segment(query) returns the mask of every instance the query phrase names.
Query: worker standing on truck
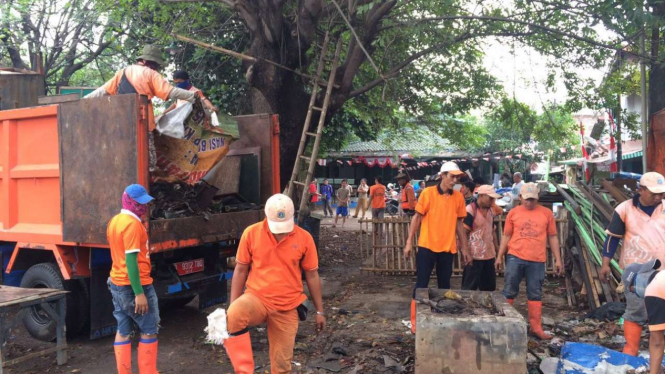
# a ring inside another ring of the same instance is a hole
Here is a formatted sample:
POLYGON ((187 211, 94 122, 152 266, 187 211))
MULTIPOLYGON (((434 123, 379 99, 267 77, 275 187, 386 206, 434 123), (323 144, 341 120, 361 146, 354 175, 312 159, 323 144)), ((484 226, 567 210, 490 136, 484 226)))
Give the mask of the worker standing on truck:
POLYGON ((553 212, 539 204, 539 187, 533 183, 526 183, 521 186, 519 193, 521 204, 510 211, 506 218, 504 231, 495 265, 497 272, 503 265, 504 256, 507 252, 503 294, 511 305, 518 294, 521 281, 526 276, 526 286, 529 320, 531 333, 540 339, 552 339, 551 335, 545 333, 542 328, 542 305, 543 285, 545 277, 545 265, 547 258, 547 247, 548 241, 555 263, 555 271, 559 276, 563 272, 556 227, 553 212))
MULTIPOLYGON (((219 110, 203 93, 200 89, 192 85, 189 75, 186 71, 182 70, 176 70, 173 74, 173 81, 176 87, 182 89, 193 92, 201 99, 205 107, 211 111, 217 113, 219 110)), ((170 106, 166 109, 164 113, 166 113, 187 102, 186 100, 177 100, 170 106)))
POLYGON ((164 64, 161 49, 154 45, 146 45, 143 50, 143 54, 137 58, 137 63, 129 66, 117 72, 116 75, 99 88, 84 97, 87 98, 94 98, 108 95, 131 94, 147 95, 148 101, 149 154, 149 170, 153 171, 156 166, 156 150, 152 132, 156 127, 152 102, 153 97, 157 97, 163 100, 184 100, 193 102, 196 96, 194 92, 172 86, 158 71, 164 64))
POLYGON ((107 235, 113 264, 107 284, 112 294, 114 309, 113 314, 117 321, 118 325, 114 346, 118 374, 131 374, 131 338, 134 333, 134 323, 138 326, 141 335, 138 347, 138 365, 140 374, 157 374, 157 356, 158 346, 157 337, 160 321, 157 296, 152 283, 147 231, 140 218, 148 212, 148 203, 153 200, 144 187, 136 183, 128 186, 122 196, 122 211, 110 220, 107 227, 107 235))
POLYGON ((412 249, 412 243, 417 231, 420 230, 416 259, 416 273, 417 279, 413 291, 411 307, 411 314, 412 332, 415 333, 416 323, 415 319, 416 311, 415 293, 417 288, 427 288, 432 271, 436 265, 437 283, 439 289, 450 289, 450 279, 452 275, 454 257, 457 252, 456 235, 459 239, 464 265, 472 264, 472 258, 468 251, 466 231, 463 226, 462 221, 467 215, 463 194, 453 188, 460 178, 464 174, 454 162, 445 162, 441 168, 441 182, 435 186, 426 188, 421 194, 415 209, 416 213, 412 218, 408 236, 404 250, 404 256, 409 259, 412 249))
POLYGON ((236 374, 250 374, 254 372, 254 360, 248 327, 267 322, 271 373, 291 373, 291 365, 299 319, 306 318, 307 311, 302 304, 306 299, 303 289, 302 275, 303 271, 316 311, 316 321, 317 331, 322 331, 326 325, 318 267, 317 251, 312 237, 308 232, 294 224, 294 205, 290 198, 281 194, 275 194, 266 201, 264 220, 249 227, 243 233, 238 248, 234 273, 231 286, 230 304, 227 317, 227 327, 230 337, 223 342, 236 374))
MULTIPOLYGON (((663 264, 665 259, 665 213, 662 201, 665 190, 665 178, 661 174, 654 172, 647 172, 641 178, 638 193, 631 199, 620 204, 616 207, 606 232, 608 235, 603 248, 603 262, 599 275, 602 281, 606 282, 611 274, 610 263, 621 241, 623 245, 619 265, 623 269, 635 262, 645 263, 653 259, 659 259, 663 264)), ((624 336, 627 341, 622 353, 637 356, 642 328, 647 321, 647 315, 644 303, 635 293, 624 287, 624 291, 626 298, 626 310, 623 316, 624 322, 624 336)))

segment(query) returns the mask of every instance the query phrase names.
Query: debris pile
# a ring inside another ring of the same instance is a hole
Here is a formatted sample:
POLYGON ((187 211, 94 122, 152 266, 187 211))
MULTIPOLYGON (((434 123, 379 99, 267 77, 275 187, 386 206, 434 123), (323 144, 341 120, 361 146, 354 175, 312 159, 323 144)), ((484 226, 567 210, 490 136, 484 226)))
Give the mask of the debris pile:
POLYGON ((448 315, 484 316, 493 315, 501 315, 496 308, 489 293, 472 293, 470 297, 463 297, 454 291, 450 290, 445 293, 443 297, 432 300, 427 300, 417 299, 417 302, 430 306, 433 312, 448 315))
POLYGON ((151 195, 155 197, 155 205, 151 212, 151 219, 155 220, 162 219, 169 219, 193 216, 202 216, 206 217, 211 214, 224 213, 248 210, 260 209, 256 204, 248 203, 237 194, 216 196, 218 189, 210 185, 204 181, 200 181, 193 185, 182 182, 172 182, 160 181, 150 184, 151 195))
POLYGON ((617 291, 620 281, 622 272, 618 263, 618 251, 611 263, 612 275, 609 283, 602 282, 599 276, 602 260, 602 247, 607 235, 605 228, 609 225, 615 206, 632 197, 632 191, 624 186, 626 181, 622 180, 609 181, 603 180, 600 186, 591 186, 579 181, 574 185, 562 186, 554 185, 565 200, 564 205, 569 214, 570 229, 565 247, 569 250, 574 272, 577 278, 567 279, 572 276, 568 271, 566 283, 572 283, 576 280, 581 283, 582 295, 586 295, 586 303, 592 311, 605 303, 610 303, 622 300, 622 293, 617 291))

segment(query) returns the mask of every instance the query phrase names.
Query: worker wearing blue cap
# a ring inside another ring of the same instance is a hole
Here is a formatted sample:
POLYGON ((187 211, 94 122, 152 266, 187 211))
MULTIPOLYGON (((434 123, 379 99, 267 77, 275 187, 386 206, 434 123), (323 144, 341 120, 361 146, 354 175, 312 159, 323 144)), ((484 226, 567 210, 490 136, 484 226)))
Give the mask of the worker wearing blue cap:
POLYGON ((107 235, 113 263, 108 283, 113 298, 114 310, 113 314, 118 323, 118 327, 114 345, 118 374, 130 374, 132 369, 131 360, 131 338, 134 333, 134 324, 138 326, 141 335, 138 347, 138 365, 140 374, 156 374, 158 324, 160 320, 157 297, 152 283, 147 231, 140 218, 148 212, 148 205, 153 199, 142 185, 132 184, 126 188, 122 196, 122 211, 110 220, 107 227, 107 235))

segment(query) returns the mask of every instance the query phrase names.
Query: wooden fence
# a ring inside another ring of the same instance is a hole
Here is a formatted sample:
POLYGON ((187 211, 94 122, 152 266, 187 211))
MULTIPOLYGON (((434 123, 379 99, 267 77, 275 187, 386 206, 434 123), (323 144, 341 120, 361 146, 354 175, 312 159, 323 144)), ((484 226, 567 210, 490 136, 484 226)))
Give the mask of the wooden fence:
MULTIPOLYGON (((415 275, 415 251, 418 245, 417 234, 413 241, 413 250, 409 258, 405 258, 403 252, 408 235, 411 219, 406 217, 387 217, 383 219, 364 219, 360 220, 361 227, 359 235, 360 243, 359 247, 363 264, 361 270, 375 273, 397 275, 415 275)), ((562 218, 555 219, 563 263, 564 249, 568 232, 567 211, 562 211, 562 218)), ((453 276, 461 276, 463 272, 462 257, 459 250, 453 262, 453 276)), ((551 252, 547 251, 546 272, 549 276, 555 273, 554 262, 551 252)), ((495 218, 499 243, 502 236, 505 216, 495 218)))

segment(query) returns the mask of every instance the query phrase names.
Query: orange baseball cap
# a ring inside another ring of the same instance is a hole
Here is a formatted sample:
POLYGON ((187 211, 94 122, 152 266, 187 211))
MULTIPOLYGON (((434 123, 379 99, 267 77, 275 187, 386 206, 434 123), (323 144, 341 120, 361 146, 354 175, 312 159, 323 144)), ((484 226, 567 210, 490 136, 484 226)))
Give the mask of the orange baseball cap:
POLYGON ((498 199, 502 197, 503 196, 497 193, 496 193, 495 189, 490 185, 482 185, 476 191, 478 195, 488 195, 493 198, 498 199))
POLYGON ((665 193, 665 180, 664 176, 659 173, 655 172, 648 172, 643 175, 640 180, 640 186, 643 186, 649 189, 652 193, 660 194, 661 193, 665 193))
POLYGON ((292 200, 288 196, 281 194, 275 194, 268 199, 265 206, 265 213, 270 231, 274 234, 280 234, 289 233, 293 231, 295 225, 294 218, 294 205, 292 200))

